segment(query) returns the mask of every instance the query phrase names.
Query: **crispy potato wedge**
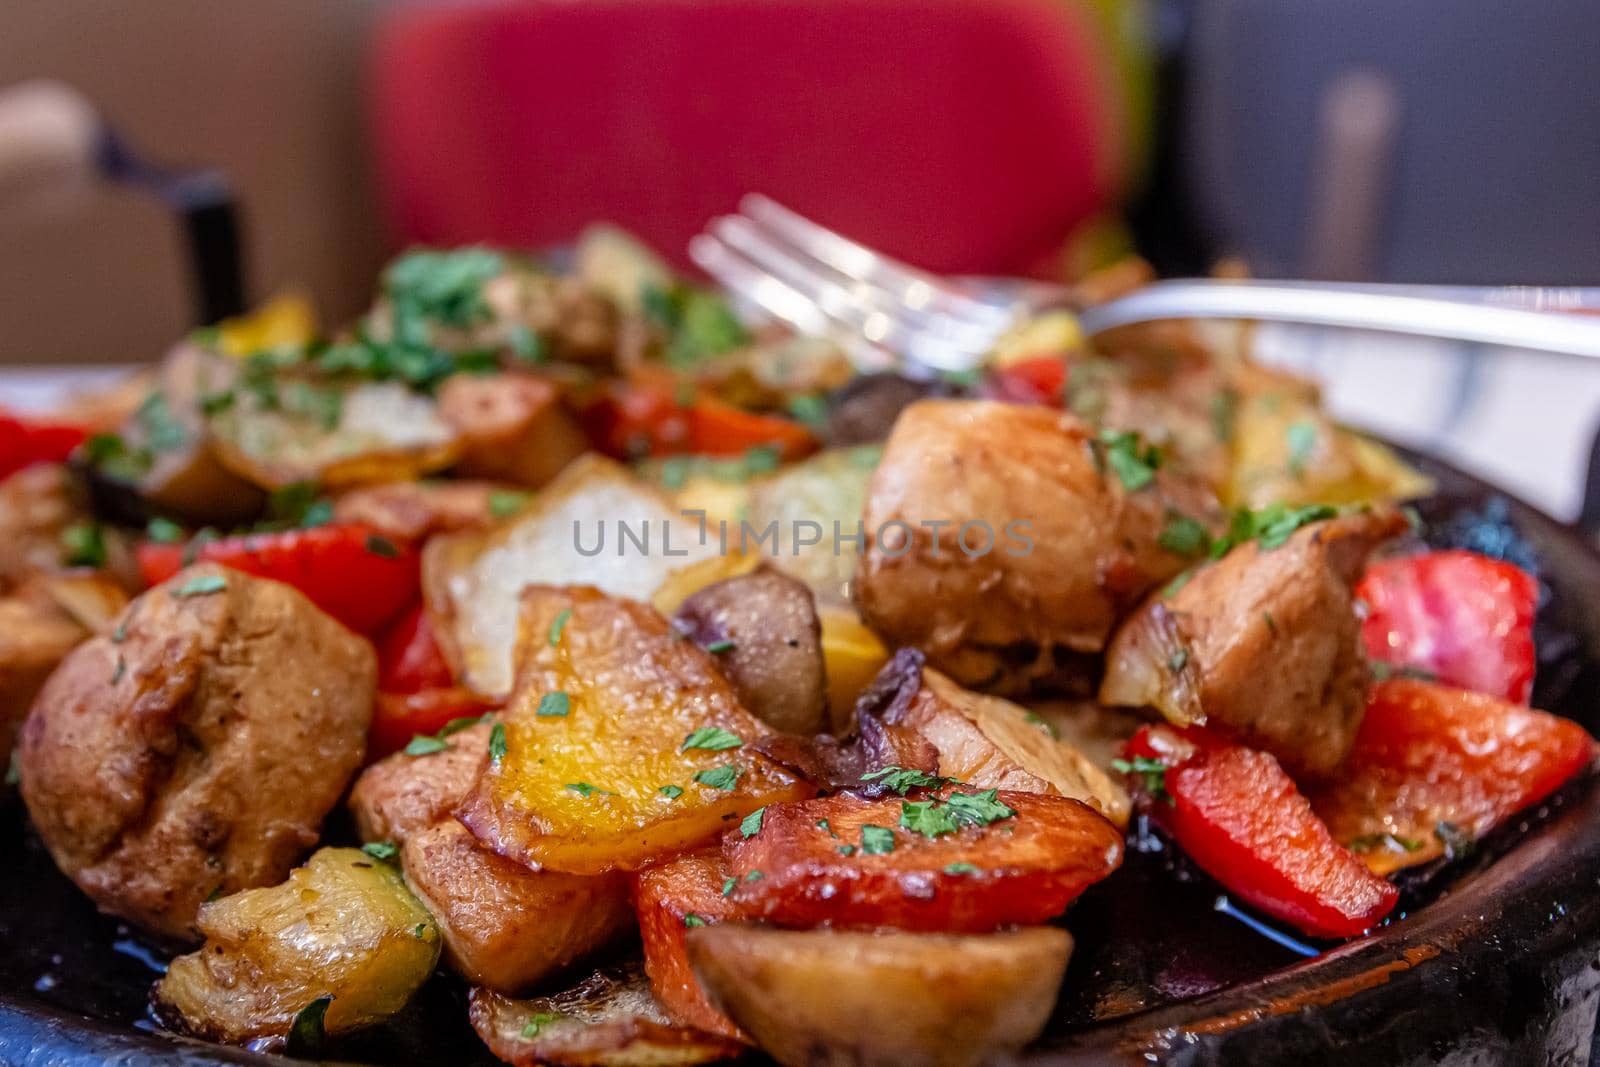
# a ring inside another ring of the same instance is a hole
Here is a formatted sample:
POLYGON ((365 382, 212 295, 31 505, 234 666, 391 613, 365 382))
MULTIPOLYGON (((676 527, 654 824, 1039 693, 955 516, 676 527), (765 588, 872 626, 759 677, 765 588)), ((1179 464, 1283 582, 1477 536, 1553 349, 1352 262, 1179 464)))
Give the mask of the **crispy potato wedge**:
POLYGON ((645 956, 645 969, 656 999, 673 1018, 702 1030, 737 1040, 748 1040, 728 1018, 711 1006, 691 969, 686 949, 686 934, 691 927, 725 921, 734 915, 729 897, 730 879, 726 860, 718 847, 682 855, 637 873, 634 877, 634 897, 645 956))
POLYGON ((761 919, 788 926, 889 927, 923 931, 984 932, 1009 924, 1038 924, 1056 917, 1088 886, 1106 877, 1121 864, 1123 835, 1105 818, 1080 801, 1026 792, 929 793, 914 801, 891 797, 874 801, 847 794, 767 808, 754 832, 748 822, 726 840, 731 876, 737 880, 729 898, 742 918, 761 919), (966 811, 993 822, 960 824, 966 811), (946 818, 944 831, 931 838, 942 812, 946 818))
POLYGON ((485 849, 458 821, 451 818, 409 836, 400 852, 407 882, 437 920, 443 936, 448 963, 471 983, 515 995, 607 944, 632 925, 633 915, 626 878, 619 874, 580 876, 550 871, 534 871, 485 849))
POLYGON ((672 618, 674 626, 701 647, 715 651, 716 661, 743 705, 771 727, 788 733, 815 734, 827 728, 826 690, 820 621, 811 591, 798 580, 767 564, 754 572, 715 583, 688 597, 672 618))
POLYGON ((444 382, 439 391, 440 414, 461 439, 460 471, 468 476, 501 480, 529 488, 540 488, 556 477, 565 466, 587 450, 587 439, 563 405, 559 386, 548 380, 530 374, 508 374, 489 375, 455 375, 444 382))
POLYGON ((521 663, 517 689, 504 714, 505 755, 491 762, 456 812, 476 836, 496 851, 525 865, 582 874, 637 868, 710 840, 728 823, 768 803, 805 798, 813 792, 809 785, 744 744, 765 732, 761 723, 740 705, 709 654, 675 635, 664 618, 646 605, 607 596, 594 588, 531 586, 523 592, 521 663), (697 744, 696 732, 715 735, 697 744))
POLYGON ((752 532, 747 539, 753 546, 761 533, 771 527, 777 535, 760 546, 784 570, 810 585, 820 605, 850 604, 850 591, 859 553, 866 547, 860 542, 843 539, 859 537, 868 484, 883 452, 877 445, 870 445, 825 451, 752 484, 747 519, 752 532), (835 546, 835 522, 840 540, 835 546))
POLYGON ((440 936, 431 916, 405 886, 397 869, 354 848, 323 848, 278 886, 248 890, 202 905, 197 923, 207 942, 199 951, 174 959, 152 994, 155 1006, 166 1022, 198 1036, 233 1043, 287 1037, 298 1013, 320 997, 332 997, 322 1022, 327 1033, 346 1032, 378 1021, 400 1010, 436 967, 440 949, 440 936))
POLYGON ((688 951, 694 970, 719 1005, 754 1037, 763 1050, 788 1067, 877 1067, 965 1067, 1006 1056, 1036 1038, 1048 1020, 1073 947, 1067 932, 1046 926, 984 935, 915 934, 898 931, 782 930, 744 924, 725 924, 688 930, 688 951))
POLYGON ((529 506, 490 533, 434 538, 423 555, 424 594, 439 629, 441 645, 469 689, 499 699, 511 693, 514 679, 513 654, 517 634, 518 596, 524 586, 537 583, 590 584, 614 595, 647 600, 673 570, 712 554, 715 543, 702 543, 698 525, 677 515, 661 496, 633 478, 621 464, 590 454, 569 465, 529 506), (621 546, 619 523, 636 533, 648 529, 650 551, 621 546), (662 538, 670 526, 670 544, 662 538), (599 551, 590 551, 604 537, 599 551))
MULTIPOLYGON (((919 675, 904 676, 914 692, 896 694, 883 717, 888 724, 912 728, 938 749, 937 773, 978 789, 994 788, 1060 795, 1085 802, 1121 828, 1127 825, 1131 802, 1124 788, 1074 747, 1056 738, 1042 721, 1011 701, 967 691, 936 670, 923 666, 919 675)), ((900 656, 920 656, 913 651, 903 651, 900 656)))
POLYGON ((684 1067, 731 1058, 744 1049, 742 1044, 673 1023, 655 1002, 642 969, 635 963, 599 970, 577 986, 555 996, 516 1001, 488 990, 473 989, 469 1005, 469 1020, 480 1037, 497 1057, 518 1067, 553 1065, 560 1067, 684 1067))
POLYGON ((390 841, 401 845, 411 836, 446 818, 475 782, 487 757, 492 725, 481 723, 449 735, 444 750, 416 757, 399 751, 374 763, 363 771, 350 792, 348 804, 362 840, 370 842, 390 841))

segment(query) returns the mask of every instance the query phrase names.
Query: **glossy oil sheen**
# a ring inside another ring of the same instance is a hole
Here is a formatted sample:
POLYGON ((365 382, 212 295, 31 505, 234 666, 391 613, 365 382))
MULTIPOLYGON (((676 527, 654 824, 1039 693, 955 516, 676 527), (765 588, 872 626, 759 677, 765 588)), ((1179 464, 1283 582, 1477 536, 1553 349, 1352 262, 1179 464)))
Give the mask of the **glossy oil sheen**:
MULTIPOLYGON (((1080 899, 1065 923, 1079 943, 1045 1037, 1020 1056, 1029 1063, 1229 1063, 1364 1064, 1587 1062, 1600 998, 1600 788, 1590 778, 1570 785, 1485 843, 1475 858, 1406 874, 1400 917, 1374 934, 1307 960, 1215 909, 1217 886, 1134 833, 1121 872, 1080 899)), ((0 881, 0 1062, 100 1063, 117 1055, 123 1064, 169 1063, 176 1049, 169 1039, 141 1030, 152 972, 127 932, 95 911, 54 869, 14 808, 0 817, 0 847, 10 862, 0 881)), ((1568 529, 1513 503, 1498 522, 1493 490, 1446 468, 1425 462, 1442 492, 1421 507, 1431 542, 1494 551, 1526 566, 1533 556, 1551 594, 1539 614, 1540 662, 1534 704, 1572 717, 1600 733, 1600 557, 1568 529)), ((441 975, 391 1024, 323 1050, 323 1056, 373 1064, 494 1063, 466 1023, 465 989, 441 975)), ((241 1051, 185 1043, 182 1050, 191 1064, 283 1063, 241 1051)))

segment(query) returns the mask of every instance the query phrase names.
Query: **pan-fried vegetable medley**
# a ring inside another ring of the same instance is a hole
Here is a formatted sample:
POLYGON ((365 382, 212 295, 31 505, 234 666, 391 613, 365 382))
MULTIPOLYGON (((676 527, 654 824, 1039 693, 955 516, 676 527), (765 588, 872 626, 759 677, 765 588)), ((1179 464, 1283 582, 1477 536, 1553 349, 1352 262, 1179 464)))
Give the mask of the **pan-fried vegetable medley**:
MULTIPOLYGON (((1531 708, 1537 581, 1507 561, 1423 547, 1402 503, 1430 486, 1386 449, 1331 422, 1311 385, 1249 362, 1246 331, 1177 323, 1126 330, 1090 348, 1064 311, 1019 328, 976 374, 940 377, 857 376, 837 345, 750 322, 616 231, 586 234, 567 270, 487 248, 411 251, 388 266, 369 314, 324 336, 294 299, 189 336, 150 373, 43 418, 0 418, 0 734, 31 823, 57 864, 98 906, 179 953, 151 996, 163 1026, 211 1040, 316 1053, 325 1037, 383 1022, 441 967, 470 987, 469 1020, 490 1051, 511 1064, 695 1065, 759 1050, 783 1063, 969 1064, 1014 1052, 1040 1035, 1067 972, 1077 897, 1119 873, 1127 832, 1174 852, 1269 924, 1325 947, 1393 920, 1397 871, 1450 859, 1590 766, 1596 745, 1575 723, 1531 708)), ((1140 279, 1127 265, 1082 285, 1085 302, 1140 279)))

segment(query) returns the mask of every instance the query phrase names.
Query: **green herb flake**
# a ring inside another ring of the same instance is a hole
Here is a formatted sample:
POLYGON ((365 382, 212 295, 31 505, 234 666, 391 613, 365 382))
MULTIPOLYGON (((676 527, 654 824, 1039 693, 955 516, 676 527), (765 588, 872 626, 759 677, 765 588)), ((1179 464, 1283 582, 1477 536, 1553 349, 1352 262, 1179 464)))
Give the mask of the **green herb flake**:
POLYGON ((1046 733, 1053 739, 1059 739, 1060 734, 1056 726, 1032 711, 1024 713, 1024 721, 1040 729, 1046 733))
POLYGON ((417 757, 429 755, 444 751, 450 747, 448 743, 437 736, 415 735, 403 750, 407 756, 417 757))
POLYGON ((127 664, 124 656, 118 655, 116 662, 115 667, 110 679, 110 684, 115 685, 125 676, 127 664))
POLYGON ((386 841, 367 842, 361 846, 361 851, 373 859, 383 862, 392 862, 398 855, 398 846, 392 841, 386 841))
POLYGON ((225 578, 219 575, 200 575, 189 578, 184 582, 173 592, 173 596, 180 598, 185 598, 212 594, 224 590, 227 584, 225 578))
POLYGON ((1165 783, 1165 775, 1168 769, 1165 763, 1158 760, 1140 756, 1131 760, 1115 759, 1111 761, 1112 768, 1120 773, 1137 775, 1142 778, 1144 790, 1154 799, 1168 799, 1165 783))
POLYGON ((935 801, 903 802, 900 823, 901 827, 933 839, 947 833, 953 833, 965 827, 981 827, 1015 816, 1017 812, 998 800, 996 788, 977 793, 952 793, 943 802, 935 801))
POLYGON ((761 445, 750 448, 744 453, 743 464, 745 472, 749 475, 767 473, 778 469, 781 464, 781 452, 773 445, 761 445))
POLYGON ((705 927, 709 924, 705 919, 693 913, 686 913, 683 919, 683 924, 685 928, 705 927))
POLYGON ((1381 849, 1399 852, 1415 852, 1423 848, 1423 842, 1407 837, 1390 833, 1377 833, 1357 836, 1345 846, 1353 852, 1364 853, 1381 849))
POLYGON ((791 416, 801 423, 813 428, 823 427, 828 422, 829 412, 827 401, 817 394, 802 394, 793 397, 788 401, 787 409, 791 416))
POLYGON ((736 649, 736 642, 726 639, 715 641, 705 646, 705 652, 715 654, 725 653, 736 649))
POLYGON ((1192 517, 1173 511, 1168 514, 1167 524, 1158 538, 1159 546, 1174 554, 1189 558, 1205 555, 1210 550, 1211 538, 1205 527, 1192 517))
POLYGON ((326 1037, 324 1021, 327 1010, 334 998, 330 995, 322 995, 313 1000, 295 1015, 288 1038, 287 1051, 292 1055, 312 1052, 321 1047, 326 1037))
POLYGON ((488 750, 491 764, 497 766, 504 758, 507 752, 507 744, 505 724, 496 722, 491 729, 488 750))
POLYGON ((730 877, 725 879, 721 891, 721 896, 725 897, 730 897, 737 884, 737 879, 730 877))
POLYGON ((971 863, 961 862, 957 862, 946 865, 943 869, 944 873, 951 875, 967 875, 979 873, 979 868, 971 863))
POLYGON ((391 540, 377 535, 367 535, 365 546, 367 551, 382 558, 395 559, 399 557, 399 550, 391 540))
POLYGON ((150 520, 146 528, 146 536, 151 542, 167 544, 181 542, 185 535, 182 526, 166 518, 157 517, 150 520))
POLYGON ((1126 490, 1130 492, 1138 491, 1151 483, 1161 463, 1161 454, 1153 445, 1145 446, 1138 433, 1106 430, 1100 433, 1095 442, 1100 446, 1099 453, 1126 490))
POLYGON ((522 1039, 532 1039, 538 1036, 545 1027, 560 1020, 564 1017, 561 1013, 540 1012, 531 1016, 525 1024, 520 1033, 522 1039))
POLYGON ((549 356, 545 342, 542 337, 521 323, 516 323, 508 333, 508 346, 516 359, 525 364, 536 365, 548 362, 549 356))
POLYGON ((676 799, 682 796, 684 791, 681 787, 671 784, 658 787, 657 792, 669 799, 676 799))
POLYGON ((564 691, 558 690, 543 694, 536 709, 536 717, 567 717, 570 712, 570 695, 564 691))
POLYGON ((415 939, 420 941, 424 941, 428 940, 428 924, 425 922, 419 922, 413 929, 412 933, 415 939))
POLYGON ((516 513, 531 499, 531 495, 527 493, 507 490, 496 490, 489 493, 488 498, 488 507, 490 514, 493 518, 504 518, 516 513))
POLYGON ((1188 650, 1184 648, 1179 648, 1172 653, 1167 662, 1167 667, 1171 673, 1176 674, 1181 673, 1189 661, 1190 655, 1188 650))
POLYGON ((906 795, 911 788, 939 788, 957 780, 937 776, 918 770, 891 765, 881 769, 861 775, 862 782, 879 782, 888 789, 902 796, 906 795))
POLYGON ((824 818, 817 820, 816 825, 818 828, 823 830, 832 838, 839 839, 839 835, 832 829, 828 819, 824 818))
POLYGON ((1303 480, 1307 464, 1316 445, 1318 434, 1316 425, 1308 421, 1300 421, 1289 426, 1286 432, 1288 450, 1287 469, 1296 480, 1303 480))
POLYGON ((686 736, 680 751, 696 749, 711 751, 721 751, 742 747, 742 738, 720 727, 702 727, 693 731, 686 736))
POLYGON ((1449 821, 1439 821, 1434 830, 1434 836, 1444 845, 1446 858, 1452 861, 1470 856, 1476 849, 1476 839, 1470 832, 1449 821))
POLYGON ((1278 635, 1278 628, 1274 617, 1270 611, 1264 611, 1260 614, 1269 634, 1275 637, 1278 635))
POLYGON ((837 847, 837 851, 841 856, 849 857, 853 855, 856 850, 854 846, 847 844, 842 844, 837 847))
POLYGON ((21 778, 20 752, 14 748, 10 755, 4 781, 7 786, 15 787, 20 784, 21 778))
POLYGON ((740 828, 741 836, 747 839, 759 833, 763 825, 765 808, 764 806, 754 810, 741 821, 740 828))
POLYGON ((765 877, 764 872, 758 869, 752 869, 745 877, 745 882, 748 883, 758 881, 765 877))
POLYGON ((572 609, 568 608, 558 613, 552 622, 548 634, 548 643, 551 648, 559 645, 563 631, 572 615, 572 609))
POLYGON ((616 794, 585 782, 564 784, 564 788, 577 793, 587 799, 593 795, 612 796, 616 794))
POLYGON ((107 549, 102 528, 97 522, 67 526, 60 535, 65 565, 97 568, 104 566, 107 560, 107 549))
POLYGON ((732 790, 736 785, 739 778, 742 774, 742 769, 735 765, 731 764, 696 772, 692 779, 696 782, 720 790, 732 790))
POLYGON ((896 846, 895 833, 890 829, 870 824, 864 824, 861 828, 861 851, 867 855, 885 855, 893 852, 896 846))

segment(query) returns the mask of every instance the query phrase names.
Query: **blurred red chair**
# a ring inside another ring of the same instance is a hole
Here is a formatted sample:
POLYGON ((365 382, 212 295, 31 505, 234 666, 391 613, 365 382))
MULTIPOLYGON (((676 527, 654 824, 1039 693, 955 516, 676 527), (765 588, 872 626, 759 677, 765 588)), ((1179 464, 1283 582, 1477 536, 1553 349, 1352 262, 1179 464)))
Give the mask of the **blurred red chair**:
POLYGON ((535 248, 570 241, 585 224, 602 219, 618 222, 681 263, 686 242, 711 216, 731 210, 744 192, 760 191, 830 226, 932 270, 1000 273, 1048 273, 1073 227, 1115 202, 1125 181, 1120 95, 1089 18, 1066 0, 528 0, 524 2, 407 7, 393 14, 379 32, 371 73, 374 134, 380 185, 400 240, 441 245, 478 241, 535 248))

